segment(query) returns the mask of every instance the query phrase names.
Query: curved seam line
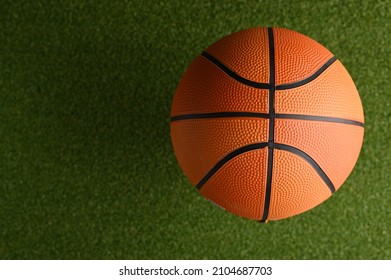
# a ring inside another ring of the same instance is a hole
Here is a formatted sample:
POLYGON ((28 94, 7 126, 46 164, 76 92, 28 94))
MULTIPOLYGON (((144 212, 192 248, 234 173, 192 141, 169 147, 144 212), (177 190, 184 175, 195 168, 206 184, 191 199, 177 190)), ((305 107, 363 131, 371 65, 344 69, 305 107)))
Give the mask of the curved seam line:
MULTIPOLYGON (((253 81, 245 78, 241 76, 229 68, 212 55, 205 51, 200 54, 211 62, 232 78, 237 81, 245 85, 261 89, 270 89, 271 85, 268 83, 262 83, 253 81)), ((316 79, 319 76, 333 64, 333 63, 338 60, 334 57, 332 57, 314 73, 310 76, 302 80, 295 82, 286 84, 276 85, 274 90, 283 90, 295 88, 305 85, 316 79)))
POLYGON ((196 186, 196 187, 199 191, 205 183, 218 171, 227 163, 231 160, 240 155, 246 152, 254 150, 261 149, 267 147, 268 143, 266 142, 262 142, 260 143, 256 143, 243 146, 233 151, 225 156, 212 168, 210 170, 199 182, 196 186))
POLYGON ((319 76, 334 63, 337 59, 334 57, 332 57, 313 74, 306 78, 302 80, 296 82, 285 84, 278 85, 276 86, 276 90, 283 90, 295 88, 305 85, 309 83, 315 79, 319 76))
POLYGON ((278 143, 275 143, 275 148, 277 149, 284 150, 290 152, 299 156, 308 162, 315 170, 329 188, 332 194, 335 192, 335 188, 333 184, 330 179, 324 171, 319 165, 313 158, 303 151, 299 149, 292 146, 278 143))
POLYGON ((263 208, 262 216, 260 222, 266 222, 268 218, 270 205, 272 184, 273 177, 274 147, 275 112, 275 92, 276 88, 275 83, 275 56, 274 39, 273 28, 269 26, 267 30, 268 36, 269 65, 269 82, 270 86, 268 94, 269 94, 268 106, 269 112, 269 120, 268 143, 267 173, 266 178, 265 194, 263 208))
POLYGON ((263 118, 265 119, 269 118, 269 114, 265 113, 247 112, 215 112, 211 113, 190 114, 179 115, 171 117, 171 121, 175 121, 191 119, 195 119, 214 118, 221 118, 240 117, 244 117, 263 118))
POLYGON ((348 119, 331 117, 321 116, 306 115, 296 114, 276 114, 276 118, 283 119, 305 120, 314 121, 328 122, 345 124, 358 126, 363 127, 364 127, 364 123, 357 121, 348 119))
MULTIPOLYGON (((170 117, 170 121, 172 122, 184 120, 202 119, 209 118, 235 118, 246 117, 255 118, 270 119, 270 113, 250 112, 236 111, 234 112, 219 112, 203 113, 189 114, 177 115, 170 117)), ((310 115, 294 114, 275 114, 275 118, 282 119, 304 120, 325 122, 338 123, 363 127, 365 126, 363 122, 348 119, 331 117, 310 115)))
POLYGON ((215 65, 232 78, 237 81, 245 85, 250 86, 254 88, 265 89, 269 89, 270 85, 267 83, 262 83, 253 81, 245 78, 237 74, 237 73, 230 69, 216 58, 210 54, 205 51, 204 51, 200 54, 215 65))

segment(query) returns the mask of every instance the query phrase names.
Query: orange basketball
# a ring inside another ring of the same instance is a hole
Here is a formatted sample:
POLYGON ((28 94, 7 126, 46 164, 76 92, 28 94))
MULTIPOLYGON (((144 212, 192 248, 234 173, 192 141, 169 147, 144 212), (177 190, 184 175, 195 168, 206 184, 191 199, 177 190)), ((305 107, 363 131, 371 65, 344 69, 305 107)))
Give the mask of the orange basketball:
POLYGON ((171 108, 171 134, 173 146, 177 159, 188 178, 203 196, 230 212, 251 219, 262 221, 283 219, 306 211, 320 204, 338 190, 351 172, 358 158, 362 144, 364 131, 364 117, 360 98, 353 81, 344 66, 324 47, 315 41, 297 32, 282 28, 270 27, 244 30, 230 35, 213 44, 194 60, 179 83, 171 108))

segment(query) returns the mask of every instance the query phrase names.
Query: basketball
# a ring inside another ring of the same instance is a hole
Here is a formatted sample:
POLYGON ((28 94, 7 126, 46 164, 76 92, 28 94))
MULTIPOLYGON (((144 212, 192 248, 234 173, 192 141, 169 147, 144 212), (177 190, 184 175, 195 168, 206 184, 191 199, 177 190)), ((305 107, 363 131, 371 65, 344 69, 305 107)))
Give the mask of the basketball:
POLYGON ((171 106, 170 127, 173 149, 182 170, 201 195, 222 208, 239 216, 263 222, 287 218, 307 211, 322 203, 340 188, 355 166, 361 149, 364 132, 364 115, 360 98, 352 78, 339 60, 327 49, 313 39, 291 30, 275 27, 259 27, 240 31, 225 37, 210 46, 193 61, 179 83, 171 106))

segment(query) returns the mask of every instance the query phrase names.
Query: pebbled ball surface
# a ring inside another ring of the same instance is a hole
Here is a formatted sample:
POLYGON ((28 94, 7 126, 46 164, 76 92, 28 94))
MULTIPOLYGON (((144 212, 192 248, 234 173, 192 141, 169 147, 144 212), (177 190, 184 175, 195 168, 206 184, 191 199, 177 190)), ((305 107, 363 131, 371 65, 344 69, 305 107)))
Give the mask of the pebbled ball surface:
POLYGON ((344 66, 337 59, 330 65, 326 64, 334 55, 315 40, 294 31, 281 28, 264 28, 260 27, 241 31, 225 37, 208 47, 205 51, 218 62, 201 55, 193 61, 179 83, 171 109, 171 117, 191 115, 191 119, 171 120, 171 135, 174 150, 179 163, 192 184, 199 188, 200 193, 212 202, 237 215, 256 220, 279 220, 302 213, 318 205, 332 195, 332 189, 338 190, 352 171, 360 153, 364 132, 364 116, 360 98, 353 81, 344 66), (263 148, 242 153, 230 158, 231 154, 245 146, 261 142, 263 148), (262 84, 267 88, 258 88, 234 75, 262 84), (273 90, 275 86, 296 83, 294 88, 273 90), (260 114, 255 116, 230 116, 231 112, 260 114), (296 149, 279 150, 274 144, 286 145, 296 149), (307 161, 294 150, 299 150, 314 161, 307 161), (226 157, 230 160, 219 166, 219 162, 226 157), (224 113, 225 117, 217 118, 215 113, 224 113), (276 84, 270 84, 273 72, 276 84), (199 118, 196 114, 205 114, 204 118, 199 118), (310 121, 298 117, 311 117, 310 121), (316 168, 321 168, 321 177, 316 168))

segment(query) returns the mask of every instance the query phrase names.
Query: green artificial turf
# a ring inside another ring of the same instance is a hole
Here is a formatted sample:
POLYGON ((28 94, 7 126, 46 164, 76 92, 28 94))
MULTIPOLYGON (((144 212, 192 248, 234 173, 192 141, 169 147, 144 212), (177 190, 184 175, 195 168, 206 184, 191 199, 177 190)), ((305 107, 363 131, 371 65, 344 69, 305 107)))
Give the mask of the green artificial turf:
POLYGON ((372 0, 364 1, 181 1, 177 0, 155 1, 42 1, 2 1, 0 9, 0 259, 391 259, 391 225, 390 216, 391 194, 391 88, 390 81, 391 11, 389 1, 372 0), (285 220, 261 224, 232 215, 212 205, 195 191, 180 169, 172 149, 169 131, 170 106, 178 82, 192 60, 205 48, 225 35, 254 26, 278 26, 295 30, 320 42, 342 61, 356 83, 363 103, 366 123, 364 145, 356 167, 341 189, 327 201, 309 212, 285 220))

